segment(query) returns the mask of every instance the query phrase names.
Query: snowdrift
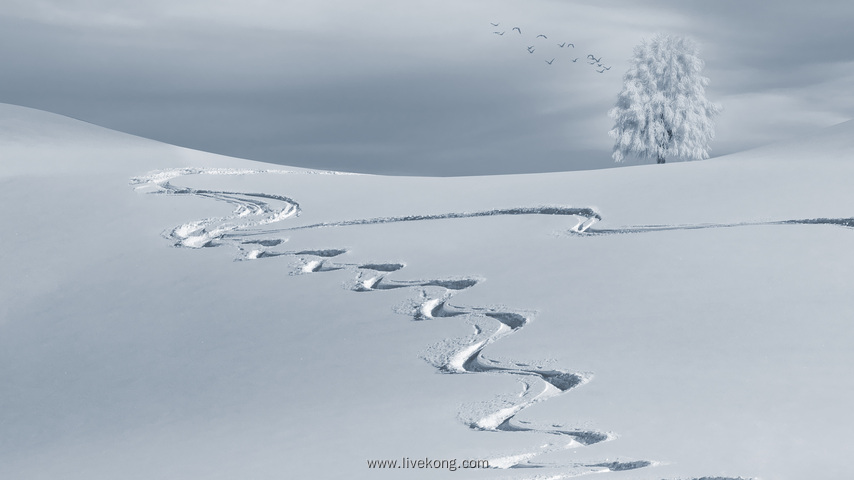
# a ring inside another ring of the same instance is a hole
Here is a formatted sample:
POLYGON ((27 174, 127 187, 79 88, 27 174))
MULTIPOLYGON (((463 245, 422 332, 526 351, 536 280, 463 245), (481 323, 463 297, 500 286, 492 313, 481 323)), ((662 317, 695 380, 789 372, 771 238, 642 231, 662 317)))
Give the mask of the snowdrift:
POLYGON ((711 160, 582 172, 458 178, 382 177, 269 165, 170 146, 24 107, 0 104, 0 194, 3 198, 0 297, 0 478, 453 478, 559 479, 594 473, 609 479, 851 478, 849 430, 854 393, 851 315, 854 127, 850 121, 806 138, 711 160))

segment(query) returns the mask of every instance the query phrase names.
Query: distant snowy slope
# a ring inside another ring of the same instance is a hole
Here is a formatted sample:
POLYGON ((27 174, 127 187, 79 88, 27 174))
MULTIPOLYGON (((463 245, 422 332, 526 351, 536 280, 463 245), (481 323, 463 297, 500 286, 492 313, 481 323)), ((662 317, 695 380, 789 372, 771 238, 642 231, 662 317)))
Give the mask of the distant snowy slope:
POLYGON ((753 149, 724 157, 728 159, 739 159, 759 161, 765 160, 776 161, 804 161, 821 163, 830 162, 849 162, 854 149, 854 120, 849 120, 799 137, 753 149))
POLYGON ((551 174, 445 178, 352 175, 275 166, 170 146, 23 107, 0 105, 0 370, 0 478, 140 479, 423 478, 560 479, 595 473, 601 479, 847 479, 854 475, 850 404, 854 404, 852 275, 854 230, 854 123, 845 122, 812 137, 706 161, 551 174), (489 461, 490 468, 462 469, 462 460, 489 461), (420 469, 417 460, 440 460, 420 469))
MULTIPOLYGON (((112 171, 129 171, 142 165, 179 166, 194 162, 209 162, 222 156, 187 149, 115 131, 60 115, 20 106, 0 103, 0 146, 2 150, 2 166, 0 178, 15 175, 89 173, 105 170, 112 171)), ((258 164, 254 162, 230 158, 229 161, 241 164, 258 164)))

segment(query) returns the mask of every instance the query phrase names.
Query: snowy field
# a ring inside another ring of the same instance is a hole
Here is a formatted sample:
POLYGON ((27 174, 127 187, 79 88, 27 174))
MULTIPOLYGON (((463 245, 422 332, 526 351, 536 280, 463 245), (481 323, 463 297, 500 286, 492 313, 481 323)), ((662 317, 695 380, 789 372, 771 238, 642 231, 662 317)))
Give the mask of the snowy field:
POLYGON ((854 122, 843 123, 806 138, 705 161, 549 174, 442 178, 353 175, 269 165, 165 145, 36 110, 0 104, 0 259, 0 479, 69 479, 561 479, 596 473, 595 479, 854 479, 851 407, 854 403, 852 269, 854 265, 854 122), (464 460, 488 461, 490 468, 462 469, 464 460), (369 462, 397 461, 398 469, 370 467, 369 462), (429 469, 411 465, 430 458, 429 469))

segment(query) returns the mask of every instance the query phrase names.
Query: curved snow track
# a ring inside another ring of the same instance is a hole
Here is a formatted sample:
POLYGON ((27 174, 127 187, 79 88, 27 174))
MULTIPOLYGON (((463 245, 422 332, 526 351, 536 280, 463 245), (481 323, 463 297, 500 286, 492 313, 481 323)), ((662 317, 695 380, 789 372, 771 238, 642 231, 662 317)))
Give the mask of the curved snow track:
POLYGON ((555 465, 540 465, 531 460, 538 456, 556 450, 591 445, 616 438, 615 434, 594 430, 573 428, 557 424, 537 425, 516 419, 518 413, 530 406, 571 390, 591 380, 591 374, 551 368, 533 363, 492 359, 484 352, 490 344, 525 327, 533 319, 533 312, 501 307, 460 306, 450 303, 455 294, 478 285, 483 279, 475 276, 408 280, 388 278, 406 268, 404 263, 348 263, 336 261, 347 249, 287 250, 281 248, 288 240, 274 235, 291 230, 504 215, 567 215, 576 221, 568 230, 571 234, 584 236, 637 233, 681 229, 719 228, 751 225, 824 224, 854 227, 854 219, 819 219, 756 223, 693 225, 656 225, 597 230, 590 227, 602 218, 594 209, 558 206, 521 207, 473 212, 453 212, 444 214, 370 218, 279 228, 272 225, 300 214, 300 206, 294 199, 280 195, 209 190, 175 186, 171 180, 189 175, 307 174, 322 174, 331 172, 185 168, 153 172, 130 180, 131 185, 152 194, 194 196, 224 202, 235 207, 230 216, 201 219, 182 224, 162 233, 175 247, 199 248, 229 245, 239 251, 236 260, 251 260, 284 256, 299 260, 293 275, 339 270, 349 270, 355 275, 348 288, 355 292, 372 292, 405 288, 417 292, 417 296, 408 304, 397 309, 417 321, 456 316, 473 327, 470 336, 449 339, 427 348, 422 357, 445 374, 492 374, 512 376, 520 382, 522 392, 464 408, 460 415, 461 421, 476 431, 539 432, 569 439, 569 443, 551 444, 523 453, 491 459, 490 464, 497 468, 559 467, 567 472, 552 478, 567 478, 588 473, 627 471, 652 466, 658 462, 647 460, 605 461, 598 463, 555 465))

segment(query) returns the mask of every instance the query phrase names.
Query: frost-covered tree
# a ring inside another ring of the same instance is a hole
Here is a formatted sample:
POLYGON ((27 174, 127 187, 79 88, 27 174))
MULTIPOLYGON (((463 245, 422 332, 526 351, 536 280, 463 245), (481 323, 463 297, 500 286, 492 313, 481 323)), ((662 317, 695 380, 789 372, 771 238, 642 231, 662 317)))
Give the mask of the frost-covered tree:
POLYGON ((708 159, 708 143, 714 136, 713 117, 720 112, 721 106, 711 102, 705 97, 705 87, 710 80, 701 74, 704 64, 698 55, 698 46, 686 37, 657 33, 650 41, 645 40, 635 48, 630 68, 624 76, 624 86, 618 97, 616 105, 608 114, 616 122, 609 134, 615 140, 613 158, 620 163, 629 152, 644 158, 656 158, 658 163, 664 163, 666 157, 685 159, 708 159))

